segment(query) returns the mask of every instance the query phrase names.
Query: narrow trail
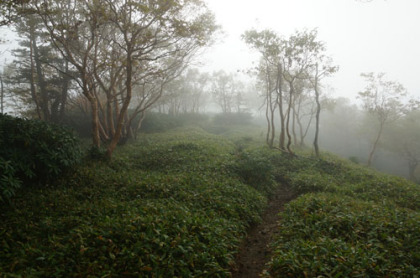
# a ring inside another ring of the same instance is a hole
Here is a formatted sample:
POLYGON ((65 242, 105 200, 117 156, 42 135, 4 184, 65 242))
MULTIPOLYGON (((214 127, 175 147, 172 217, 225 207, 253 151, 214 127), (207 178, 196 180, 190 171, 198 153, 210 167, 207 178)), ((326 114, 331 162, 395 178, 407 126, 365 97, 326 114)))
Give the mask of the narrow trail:
POLYGON ((257 278, 262 272, 266 263, 269 261, 272 250, 270 250, 270 244, 278 231, 278 223, 280 219, 278 215, 283 209, 285 204, 287 203, 295 197, 292 191, 286 187, 279 187, 273 194, 269 200, 268 205, 262 216, 262 222, 252 227, 248 230, 248 234, 241 245, 236 260, 236 269, 232 269, 232 278, 257 278))

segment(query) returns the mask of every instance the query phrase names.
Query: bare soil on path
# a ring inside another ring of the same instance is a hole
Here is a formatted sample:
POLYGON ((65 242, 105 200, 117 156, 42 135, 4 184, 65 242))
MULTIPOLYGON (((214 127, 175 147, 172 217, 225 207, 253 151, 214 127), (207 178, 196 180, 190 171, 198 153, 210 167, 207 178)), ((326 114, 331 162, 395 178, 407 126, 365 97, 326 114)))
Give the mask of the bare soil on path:
POLYGON ((290 189, 284 186, 280 186, 271 196, 266 209, 263 214, 261 223, 255 225, 249 228, 247 235, 240 247, 239 251, 236 258, 236 264, 235 269, 232 270, 232 278, 255 278, 260 277, 265 265, 270 259, 272 250, 270 248, 270 243, 272 243, 278 231, 278 229, 280 218, 278 214, 283 210, 285 204, 296 197, 290 189))

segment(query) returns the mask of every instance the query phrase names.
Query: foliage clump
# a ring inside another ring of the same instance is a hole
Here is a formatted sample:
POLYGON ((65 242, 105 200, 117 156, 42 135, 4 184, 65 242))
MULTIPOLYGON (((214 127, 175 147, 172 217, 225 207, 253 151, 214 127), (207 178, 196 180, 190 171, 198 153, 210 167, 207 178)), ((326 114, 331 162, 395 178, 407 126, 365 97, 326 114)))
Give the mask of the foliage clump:
POLYGON ((233 171, 238 174, 238 175, 243 182, 254 187, 259 190, 266 191, 270 192, 275 186, 274 175, 274 168, 270 161, 270 156, 266 149, 258 148, 259 149, 242 150, 240 145, 236 153, 236 159, 232 167, 233 171))
POLYGON ((16 118, 8 115, 0 114, 0 169, 2 169, 0 180, 0 199, 4 201, 8 200, 15 195, 17 189, 23 184, 27 185, 37 183, 37 184, 46 183, 57 177, 70 169, 80 161, 81 157, 81 151, 79 143, 75 136, 65 128, 49 124, 41 121, 16 118))

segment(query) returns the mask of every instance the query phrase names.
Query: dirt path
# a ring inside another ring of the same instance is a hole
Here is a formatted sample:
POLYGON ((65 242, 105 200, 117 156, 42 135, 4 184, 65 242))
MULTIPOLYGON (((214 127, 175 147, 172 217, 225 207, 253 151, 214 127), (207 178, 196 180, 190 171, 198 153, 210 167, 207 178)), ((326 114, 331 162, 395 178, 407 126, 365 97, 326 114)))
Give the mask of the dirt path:
POLYGON ((272 197, 269 201, 266 209, 262 216, 262 221, 261 223, 250 228, 247 236, 244 240, 240 248, 236 261, 237 269, 232 271, 232 278, 257 278, 263 269, 265 264, 269 261, 270 257, 271 251, 269 246, 277 232, 278 223, 280 219, 278 213, 283 210, 285 204, 294 198, 294 196, 290 190, 284 187, 281 187, 273 193, 272 197))

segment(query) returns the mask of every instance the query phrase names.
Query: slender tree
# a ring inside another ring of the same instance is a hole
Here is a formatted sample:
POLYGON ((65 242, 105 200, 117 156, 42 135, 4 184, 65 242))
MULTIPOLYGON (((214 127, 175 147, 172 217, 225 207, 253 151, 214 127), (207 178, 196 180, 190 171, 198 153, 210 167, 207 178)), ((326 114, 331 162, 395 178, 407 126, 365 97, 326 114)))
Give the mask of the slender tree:
POLYGON ((213 97, 215 101, 221 108, 222 112, 226 114, 234 112, 240 112, 241 98, 241 91, 243 88, 243 84, 235 78, 234 74, 229 74, 223 71, 214 72, 211 79, 212 83, 212 91, 213 97))
MULTIPOLYGON (((317 64, 324 61, 325 49, 324 43, 317 40, 317 30, 307 31, 297 31, 286 39, 279 36, 272 31, 266 30, 260 32, 253 30, 249 30, 243 36, 245 42, 260 52, 262 56, 262 60, 265 67, 260 67, 261 76, 265 76, 265 87, 267 91, 265 103, 266 103, 266 116, 268 123, 268 133, 274 133, 274 119, 272 116, 276 107, 279 107, 280 127, 279 148, 293 154, 291 147, 292 143, 292 138, 297 143, 296 134, 296 109, 297 99, 300 93, 296 86, 303 80, 309 80, 313 79, 316 84, 316 100, 320 112, 320 107, 318 85, 320 78, 328 72, 332 72, 335 67, 327 67, 323 68, 322 73, 318 71, 317 64), (276 106, 271 105, 273 97, 272 91, 276 93, 276 106), (312 77, 314 71, 316 77, 312 77), (287 136, 287 145, 285 140, 287 136), (274 76, 275 82, 272 81, 274 76), (273 82, 276 86, 272 86, 273 82)), ((267 141, 271 147, 272 143, 267 134, 267 141)), ((317 117, 317 122, 319 127, 319 111, 317 117)), ((316 136, 316 149, 318 148, 317 142, 318 134, 316 136)))
POLYGON ((414 182, 420 181, 416 175, 416 171, 420 162, 420 113, 417 107, 407 112, 404 116, 399 119, 392 125, 389 128, 384 134, 384 142, 383 146, 388 150, 396 154, 401 157, 407 162, 409 179, 414 182))
POLYGON ((0 113, 3 114, 4 112, 4 98, 5 94, 4 89, 4 84, 2 75, 0 75, 0 113))
POLYGON ((376 74, 372 73, 362 73, 361 75, 367 83, 364 91, 359 93, 359 97, 363 102, 363 107, 368 113, 377 120, 376 133, 374 136, 371 149, 369 153, 367 165, 371 166, 375 152, 381 139, 384 130, 388 124, 395 121, 402 116, 406 108, 406 104, 403 103, 403 99, 407 94, 406 90, 400 83, 393 81, 389 81, 385 79, 385 73, 380 73, 376 74))
POLYGON ((279 109, 280 125, 279 147, 281 150, 285 150, 284 141, 285 143, 285 115, 283 109, 283 86, 283 66, 281 63, 281 56, 283 55, 284 47, 282 38, 274 32, 270 30, 256 31, 258 30, 248 30, 242 36, 243 40, 251 47, 257 50, 262 55, 259 67, 257 70, 257 75, 264 92, 264 101, 266 105, 267 133, 266 139, 267 143, 270 147, 274 147, 275 129, 275 112, 277 108, 279 109))
POLYGON ((332 66, 332 61, 329 57, 325 57, 323 54, 318 57, 318 61, 315 65, 315 69, 312 80, 312 84, 314 89, 315 94, 316 108, 316 113, 315 120, 316 118, 315 131, 315 135, 313 145, 314 145, 315 153, 318 158, 319 155, 319 146, 318 142, 319 138, 320 120, 321 107, 320 94, 320 81, 325 77, 329 76, 334 73, 338 70, 338 66, 332 66))

